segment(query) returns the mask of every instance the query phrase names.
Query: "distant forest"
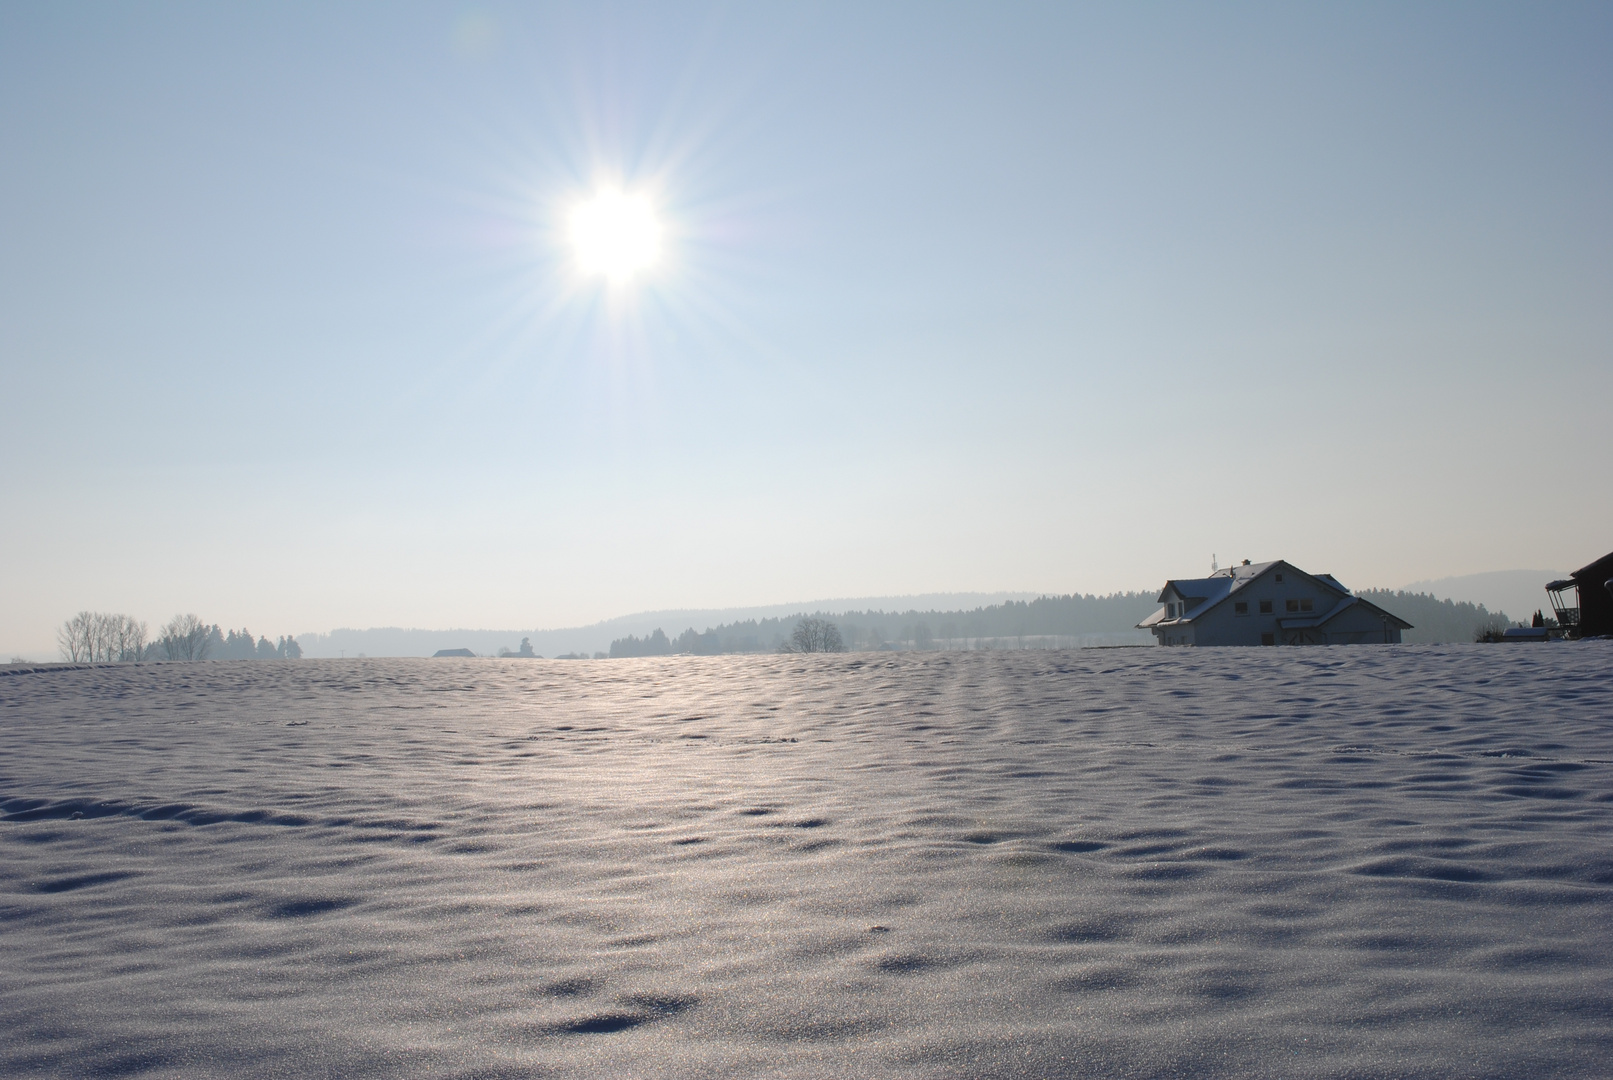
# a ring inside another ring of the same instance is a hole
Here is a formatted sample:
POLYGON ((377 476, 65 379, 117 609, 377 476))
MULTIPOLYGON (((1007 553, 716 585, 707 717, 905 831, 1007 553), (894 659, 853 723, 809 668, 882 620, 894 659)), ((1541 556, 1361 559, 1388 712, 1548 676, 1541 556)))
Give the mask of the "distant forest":
POLYGON ((1407 643, 1473 643, 1483 632, 1504 630, 1510 623, 1505 612, 1490 612, 1481 604, 1438 599, 1431 594, 1375 589, 1357 590, 1356 595, 1413 624, 1413 629, 1403 632, 1402 640, 1407 643))
MULTIPOLYGON (((1077 594, 1007 602, 971 610, 939 611, 811 613, 815 617, 835 622, 848 649, 871 650, 882 648, 931 649, 1042 647, 1081 644, 1083 638, 1132 633, 1136 624, 1157 608, 1156 593, 1131 592, 1101 596, 1077 594)), ((691 627, 671 639, 660 628, 642 638, 630 636, 611 642, 610 657, 623 657, 679 654, 710 655, 776 651, 789 640, 796 623, 809 612, 724 624, 699 632, 691 627)))
POLYGON ((218 659, 300 659, 303 651, 293 637, 283 637, 272 643, 265 637, 254 638, 248 630, 221 632, 220 627, 214 624, 209 630, 207 656, 218 659))
MULTIPOLYGON (((939 611, 812 613, 837 625, 849 650, 904 649, 952 649, 1079 646, 1094 637, 1123 635, 1159 607, 1154 592, 1128 592, 1104 596, 1070 595, 1015 601, 964 611, 939 611)), ((630 636, 612 641, 609 654, 612 658, 682 654, 709 655, 776 651, 789 640, 796 623, 809 613, 723 624, 700 632, 691 627, 672 639, 661 628, 643 637, 630 636)), ((1505 612, 1489 612, 1483 605, 1440 599, 1429 594, 1367 589, 1355 594, 1414 624, 1403 636, 1405 643, 1470 643, 1486 630, 1502 630, 1510 623, 1505 612)))

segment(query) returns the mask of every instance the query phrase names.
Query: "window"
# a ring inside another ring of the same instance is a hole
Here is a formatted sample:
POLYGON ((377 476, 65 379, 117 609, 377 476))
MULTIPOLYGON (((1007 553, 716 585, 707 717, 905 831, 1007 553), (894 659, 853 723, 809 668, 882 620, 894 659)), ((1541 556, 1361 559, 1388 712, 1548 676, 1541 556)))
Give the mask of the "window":
POLYGON ((1273 614, 1273 602, 1269 600, 1261 600, 1259 603, 1259 614, 1273 614))
POLYGON ((1309 598, 1300 599, 1300 611, 1309 612, 1313 610, 1313 601, 1309 598))
POLYGON ((1176 615, 1176 606, 1174 602, 1166 604, 1166 613, 1168 618, 1174 618, 1176 615))
POLYGON ((1263 633, 1261 636, 1261 642, 1262 646, 1273 646, 1275 642, 1273 633, 1263 633))
POLYGON ((1243 616, 1248 614, 1248 602, 1235 602, 1234 609, 1236 615, 1243 616))
POLYGON ((1279 584, 1283 582, 1283 576, 1280 572, 1274 576, 1275 582, 1279 584))
POLYGON ((1297 612, 1299 609, 1299 603, 1297 599, 1289 599, 1285 601, 1285 611, 1289 613, 1297 612))

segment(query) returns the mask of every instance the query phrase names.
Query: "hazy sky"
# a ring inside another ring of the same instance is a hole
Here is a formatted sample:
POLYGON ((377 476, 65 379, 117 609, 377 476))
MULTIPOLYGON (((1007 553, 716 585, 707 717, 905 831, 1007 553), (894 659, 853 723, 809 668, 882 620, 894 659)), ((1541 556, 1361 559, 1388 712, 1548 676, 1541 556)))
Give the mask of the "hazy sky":
POLYGON ((11 4, 0 18, 0 650, 50 652, 54 626, 79 608, 126 611, 156 623, 181 610, 273 635, 347 625, 558 627, 636 610, 941 590, 1114 591, 1206 571, 1211 558, 1285 558, 1359 588, 1518 566, 1579 566, 1613 547, 1613 8, 1601 5, 534 5, 527 6, 11 4), (608 186, 645 196, 664 229, 660 263, 625 286, 581 276, 567 244, 567 214, 608 186))

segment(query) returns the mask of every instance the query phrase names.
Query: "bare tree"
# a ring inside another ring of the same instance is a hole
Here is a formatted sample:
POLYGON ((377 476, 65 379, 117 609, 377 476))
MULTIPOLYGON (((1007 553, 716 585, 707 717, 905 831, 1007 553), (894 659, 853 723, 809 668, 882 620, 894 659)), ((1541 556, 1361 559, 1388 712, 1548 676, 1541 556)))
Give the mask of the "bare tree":
POLYGON ((808 616, 800 620, 794 629, 789 641, 780 646, 780 651, 790 653, 845 652, 846 648, 839 629, 833 622, 808 616))
POLYGON ((194 614, 177 615, 163 627, 163 632, 157 643, 168 660, 205 660, 209 647, 212 628, 194 614))
POLYGON ((136 662, 143 659, 148 635, 147 624, 128 615, 115 616, 117 621, 113 636, 113 650, 115 658, 121 662, 136 662))
POLYGON ((85 613, 89 616, 84 626, 85 646, 85 659, 91 662, 105 662, 108 657, 108 638, 111 621, 105 613, 85 613))
POLYGON ((62 625, 58 631, 58 643, 63 658, 70 661, 95 663, 136 661, 142 658, 147 632, 145 624, 128 615, 81 611, 62 625))
POLYGON ((91 644, 93 622, 96 614, 88 611, 82 611, 65 622, 57 632, 59 648, 63 659, 75 663, 88 661, 91 644))

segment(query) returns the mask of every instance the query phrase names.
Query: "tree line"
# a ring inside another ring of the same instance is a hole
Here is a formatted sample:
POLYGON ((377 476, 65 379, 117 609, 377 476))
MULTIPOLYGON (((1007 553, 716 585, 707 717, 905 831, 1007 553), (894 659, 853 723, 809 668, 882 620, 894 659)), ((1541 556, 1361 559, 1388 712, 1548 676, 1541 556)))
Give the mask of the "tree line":
POLYGON ((254 638, 248 629, 223 631, 218 624, 207 624, 194 614, 175 615, 152 639, 146 623, 124 614, 82 611, 65 622, 58 630, 58 644, 63 659, 72 662, 136 662, 153 660, 252 659, 301 659, 302 649, 290 635, 271 642, 265 637, 254 638))
MULTIPOLYGON (((710 648, 708 638, 714 631, 702 635, 689 628, 675 640, 669 638, 660 627, 641 639, 633 635, 612 641, 609 654, 610 658, 657 656, 677 654, 714 655, 720 652, 753 652, 762 650, 751 648, 725 650, 710 648)), ((845 652, 846 645, 839 627, 833 622, 821 617, 799 617, 788 637, 782 637, 773 643, 772 650, 785 653, 845 652)))
POLYGON ((1011 601, 959 611, 856 611, 830 615, 822 612, 739 621, 698 631, 691 627, 671 639, 660 628, 642 638, 631 636, 611 642, 610 657, 684 654, 701 655, 770 652, 792 647, 796 628, 805 619, 816 619, 835 628, 842 648, 875 649, 888 646, 919 649, 983 647, 988 644, 1023 643, 1027 640, 1127 632, 1159 606, 1154 592, 1126 592, 1102 596, 1074 594, 1040 597, 1031 601, 1011 601))
POLYGON ((1414 629, 1402 632, 1402 641, 1406 643, 1465 643, 1477 640, 1487 633, 1498 636, 1509 624, 1508 616, 1503 611, 1491 612, 1482 604, 1439 599, 1431 594, 1377 589, 1357 590, 1356 595, 1412 623, 1414 629))

